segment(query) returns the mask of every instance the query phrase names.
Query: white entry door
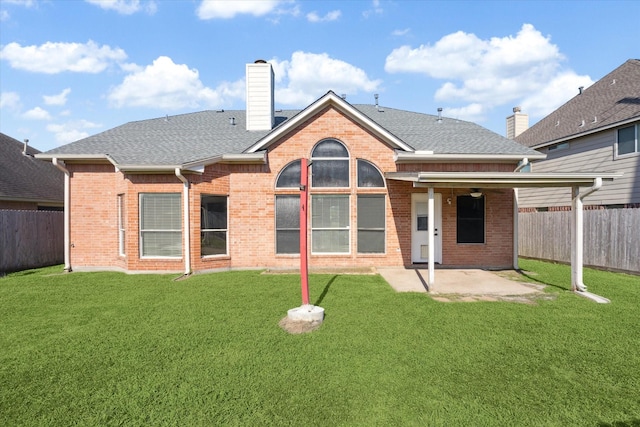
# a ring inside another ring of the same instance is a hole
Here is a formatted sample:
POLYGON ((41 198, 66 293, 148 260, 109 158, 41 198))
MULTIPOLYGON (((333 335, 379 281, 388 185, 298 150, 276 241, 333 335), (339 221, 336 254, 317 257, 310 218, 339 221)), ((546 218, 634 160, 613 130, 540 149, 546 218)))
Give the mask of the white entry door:
MULTIPOLYGON (((411 225, 412 231, 411 235, 412 259, 412 263, 424 263, 428 262, 428 193, 413 193, 411 203, 411 225)), ((434 200, 435 226, 434 241, 435 245, 434 252, 434 263, 442 263, 442 195, 439 193, 434 193, 434 200)))

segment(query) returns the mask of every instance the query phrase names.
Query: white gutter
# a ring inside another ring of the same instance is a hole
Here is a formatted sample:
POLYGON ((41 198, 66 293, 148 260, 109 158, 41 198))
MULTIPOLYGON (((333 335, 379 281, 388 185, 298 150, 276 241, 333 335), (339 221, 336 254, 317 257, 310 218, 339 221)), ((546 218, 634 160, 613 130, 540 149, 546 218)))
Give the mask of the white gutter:
MULTIPOLYGON (((518 188, 513 188, 514 195, 513 210, 513 268, 517 271, 519 268, 518 258, 519 256, 519 199, 518 188)), ((518 164, 514 171, 515 172, 520 172, 523 168, 529 164, 528 158, 523 158, 518 164)))
POLYGON ((183 176, 180 168, 176 167, 175 172, 176 177, 183 183, 183 212, 184 234, 184 248, 185 270, 185 275, 191 275, 191 261, 190 238, 190 231, 189 200, 189 180, 183 176))
POLYGON ((53 157, 52 160, 53 165, 63 172, 65 176, 64 185, 64 254, 65 264, 64 271, 68 272, 72 271, 70 259, 70 174, 69 170, 65 167, 64 162, 59 162, 57 158, 53 157))
POLYGON ((419 162, 442 161, 477 162, 489 162, 493 163, 500 162, 510 162, 521 161, 525 158, 529 158, 537 160, 547 158, 546 154, 534 154, 529 156, 510 154, 436 154, 426 151, 407 152, 397 151, 394 154, 394 161, 397 163, 410 163, 419 162))
POLYGON ((572 204, 573 216, 572 239, 571 268, 571 276, 572 290, 581 292, 586 296, 599 302, 610 302, 607 299, 587 292, 587 289, 583 281, 583 199, 594 192, 600 189, 602 185, 602 178, 597 177, 593 182, 593 186, 586 190, 586 191, 580 195, 579 186, 572 186, 572 204))

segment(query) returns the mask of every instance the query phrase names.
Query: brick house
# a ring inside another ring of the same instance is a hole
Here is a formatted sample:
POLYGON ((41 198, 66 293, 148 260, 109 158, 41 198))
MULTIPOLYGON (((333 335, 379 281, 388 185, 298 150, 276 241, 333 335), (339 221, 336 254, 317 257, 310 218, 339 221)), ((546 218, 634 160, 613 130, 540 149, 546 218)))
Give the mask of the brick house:
POLYGON ((522 164, 545 156, 470 122, 372 105, 352 105, 331 91, 302 110, 274 110, 273 68, 266 62, 247 64, 247 111, 206 111, 128 123, 40 155, 67 168, 67 190, 68 256, 65 268, 84 269, 120 269, 126 271, 198 271, 249 268, 297 268, 299 264, 301 158, 310 160, 309 264, 313 267, 352 267, 429 265, 431 279, 434 266, 510 268, 517 264, 516 206, 513 187, 525 185, 591 185, 595 176, 542 176, 535 178, 514 171, 522 164))

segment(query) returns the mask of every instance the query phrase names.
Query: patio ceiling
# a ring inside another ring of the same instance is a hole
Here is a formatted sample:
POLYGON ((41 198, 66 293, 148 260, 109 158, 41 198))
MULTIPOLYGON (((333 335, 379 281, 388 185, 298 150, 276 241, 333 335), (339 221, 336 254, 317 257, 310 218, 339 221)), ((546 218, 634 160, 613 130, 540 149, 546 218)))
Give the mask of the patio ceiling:
POLYGON ((389 172, 385 174, 386 179, 413 182, 414 187, 479 188, 520 188, 531 187, 535 188, 554 187, 568 187, 591 186, 598 177, 605 181, 611 181, 622 176, 622 173, 605 172, 601 173, 549 173, 511 172, 389 172))

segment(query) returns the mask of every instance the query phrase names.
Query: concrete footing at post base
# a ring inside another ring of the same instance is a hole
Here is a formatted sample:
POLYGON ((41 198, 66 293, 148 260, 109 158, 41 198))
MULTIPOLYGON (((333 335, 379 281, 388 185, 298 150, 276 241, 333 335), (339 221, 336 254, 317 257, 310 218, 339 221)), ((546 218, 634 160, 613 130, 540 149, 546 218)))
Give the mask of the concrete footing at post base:
POLYGON ((303 322, 301 321, 320 323, 324 320, 324 308, 316 306, 310 304, 306 304, 299 307, 288 310, 287 315, 288 319, 292 321, 299 322, 303 322))

